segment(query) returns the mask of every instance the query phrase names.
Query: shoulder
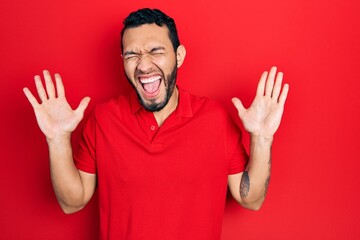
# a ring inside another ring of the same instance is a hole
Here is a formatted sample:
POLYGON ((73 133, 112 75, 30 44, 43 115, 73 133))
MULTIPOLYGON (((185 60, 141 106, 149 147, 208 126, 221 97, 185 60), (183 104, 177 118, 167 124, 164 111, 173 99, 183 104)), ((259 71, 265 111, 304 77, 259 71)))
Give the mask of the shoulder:
POLYGON ((191 102, 193 112, 193 116, 192 120, 196 121, 200 123, 202 127, 206 126, 209 127, 221 135, 222 134, 226 135, 227 137, 232 136, 237 139, 238 135, 241 134, 239 128, 237 124, 232 116, 229 111, 221 101, 215 100, 208 97, 200 96, 189 94, 192 104, 191 102))
POLYGON ((182 102, 182 106, 180 106, 181 111, 184 113, 183 116, 189 116, 192 122, 203 124, 207 126, 210 124, 214 124, 224 126, 226 126, 229 119, 229 115, 226 109, 223 104, 219 101, 210 98, 205 96, 201 96, 190 93, 181 89, 180 94, 180 105, 182 102))
POLYGON ((205 96, 200 96, 192 94, 189 93, 189 96, 192 108, 194 115, 197 114, 207 114, 221 116, 227 116, 228 114, 226 109, 222 103, 221 102, 205 96))
POLYGON ((127 113, 131 113, 131 111, 130 96, 122 95, 118 96, 118 97, 110 99, 105 102, 99 103, 95 106, 94 111, 94 115, 96 119, 100 119, 110 117, 113 115, 121 116, 127 113))

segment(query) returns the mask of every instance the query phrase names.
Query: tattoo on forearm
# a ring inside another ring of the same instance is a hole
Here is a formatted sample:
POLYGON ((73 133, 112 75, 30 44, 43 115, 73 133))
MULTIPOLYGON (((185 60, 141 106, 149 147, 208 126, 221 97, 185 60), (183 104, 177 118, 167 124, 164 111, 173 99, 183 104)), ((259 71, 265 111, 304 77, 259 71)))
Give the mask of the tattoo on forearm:
POLYGON ((269 165, 271 165, 272 161, 272 147, 271 145, 270 152, 270 156, 268 162, 269 165))
POLYGON ((248 171, 244 171, 244 173, 243 173, 240 185, 240 194, 241 198, 246 198, 249 192, 250 188, 250 180, 249 176, 248 171))
POLYGON ((270 176, 268 176, 265 182, 265 191, 264 196, 268 195, 267 194, 270 181, 270 176))

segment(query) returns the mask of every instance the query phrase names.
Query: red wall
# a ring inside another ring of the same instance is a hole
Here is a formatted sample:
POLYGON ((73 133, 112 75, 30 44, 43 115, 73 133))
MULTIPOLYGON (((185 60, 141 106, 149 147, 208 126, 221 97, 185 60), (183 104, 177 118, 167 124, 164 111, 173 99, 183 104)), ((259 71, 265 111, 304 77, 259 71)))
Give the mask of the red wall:
MULTIPOLYGON (((69 100, 74 108, 82 97, 88 95, 92 97, 90 109, 97 103, 130 90, 123 73, 119 44, 122 19, 132 10, 145 6, 161 8, 176 19, 182 43, 187 47, 187 58, 179 74, 179 84, 195 93, 205 95, 224 102, 229 110, 233 111, 230 101, 231 96, 239 96, 247 106, 254 96, 257 82, 262 71, 276 65, 284 72, 286 81, 290 84, 290 91, 282 124, 277 134, 273 148, 273 174, 268 196, 261 210, 257 212, 245 210, 229 199, 225 212, 223 240, 240 239, 360 239, 360 177, 359 111, 360 63, 360 5, 358 0, 294 0, 224 1, 184 0, 88 1, 2 0, 0 4, 0 91, 1 112, 0 123, 1 142, 0 239, 96 239, 98 228, 97 201, 96 197, 84 211, 71 215, 62 214, 51 188, 47 147, 45 140, 37 126, 31 107, 22 92, 23 86, 28 86, 34 91, 33 76, 45 69, 62 74, 69 100)), ((75 132, 74 141, 78 140, 79 132, 75 132)), ((243 142, 249 143, 246 136, 243 142)))

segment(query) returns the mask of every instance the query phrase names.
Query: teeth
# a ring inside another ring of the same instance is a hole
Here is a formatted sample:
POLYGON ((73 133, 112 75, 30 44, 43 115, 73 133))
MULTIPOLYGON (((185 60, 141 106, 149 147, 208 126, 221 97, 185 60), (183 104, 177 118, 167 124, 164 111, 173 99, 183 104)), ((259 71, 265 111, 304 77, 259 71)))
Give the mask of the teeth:
POLYGON ((154 76, 149 78, 144 78, 140 79, 141 83, 143 84, 150 83, 154 82, 160 79, 162 77, 158 76, 154 76))

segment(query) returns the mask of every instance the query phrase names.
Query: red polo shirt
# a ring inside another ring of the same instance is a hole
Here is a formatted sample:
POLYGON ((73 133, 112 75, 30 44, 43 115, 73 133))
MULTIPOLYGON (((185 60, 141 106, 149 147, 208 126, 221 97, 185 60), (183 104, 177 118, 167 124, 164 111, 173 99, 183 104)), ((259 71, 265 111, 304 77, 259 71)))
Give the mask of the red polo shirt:
POLYGON ((247 160, 247 156, 241 142, 241 134, 221 105, 206 98, 194 96, 180 89, 178 108, 165 120, 161 127, 158 126, 153 114, 142 108, 137 99, 135 93, 127 97, 121 96, 114 100, 96 107, 94 113, 89 119, 84 129, 83 139, 80 144, 80 152, 74 157, 77 168, 86 172, 97 173, 100 209, 100 231, 101 239, 154 240, 164 239, 175 240, 202 240, 220 239, 223 214, 227 189, 227 175, 238 173, 244 170, 247 160))

